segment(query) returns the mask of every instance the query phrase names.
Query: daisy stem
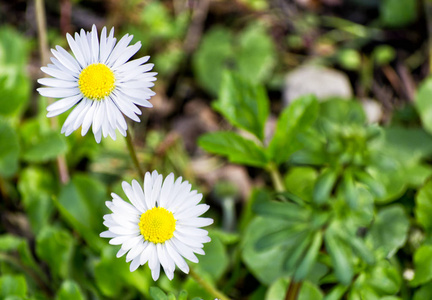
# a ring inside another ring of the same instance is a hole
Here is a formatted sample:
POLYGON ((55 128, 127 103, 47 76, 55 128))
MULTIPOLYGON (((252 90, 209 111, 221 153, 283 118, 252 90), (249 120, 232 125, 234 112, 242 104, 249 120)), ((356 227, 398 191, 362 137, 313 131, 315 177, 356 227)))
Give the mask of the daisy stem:
MULTIPOLYGON (((47 35, 46 23, 45 10, 44 0, 35 0, 35 11, 37 23, 37 27, 39 43, 39 47, 40 55, 41 65, 45 65, 48 64, 49 60, 48 56, 49 50, 47 35)), ((70 178, 66 161, 64 154, 57 157, 57 167, 59 174, 60 179, 63 184, 69 182, 70 178)), ((57 128, 58 124, 56 118, 51 118, 51 128, 57 128)), ((49 105, 54 101, 51 98, 47 98, 49 105)))
POLYGON ((126 137, 125 137, 127 144, 127 148, 128 146, 129 153, 134 164, 138 173, 141 178, 144 178, 144 173, 139 163, 135 149, 130 133, 130 131, 128 131, 126 137))
POLYGON ((193 268, 190 268, 189 274, 193 277, 196 282, 201 285, 201 287, 211 294, 216 298, 220 300, 229 300, 229 298, 224 294, 213 286, 207 282, 200 276, 195 272, 193 268))
MULTIPOLYGON (((282 177, 276 164, 272 163, 270 163, 267 168, 268 172, 269 172, 272 179, 273 184, 277 192, 282 192, 286 191, 285 185, 284 185, 282 177)), ((285 296, 285 300, 297 300, 302 284, 301 280, 300 282, 295 282, 292 277, 285 296)))

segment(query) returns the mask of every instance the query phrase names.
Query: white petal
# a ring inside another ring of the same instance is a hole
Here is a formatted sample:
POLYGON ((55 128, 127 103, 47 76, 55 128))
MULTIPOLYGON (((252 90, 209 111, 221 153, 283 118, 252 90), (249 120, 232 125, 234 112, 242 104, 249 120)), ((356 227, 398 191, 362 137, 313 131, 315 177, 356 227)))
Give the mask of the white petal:
POLYGON ((135 54, 136 54, 141 47, 141 43, 139 42, 138 42, 132 46, 126 48, 123 52, 115 62, 112 67, 114 69, 122 65, 127 61, 135 54))
POLYGON ((140 261, 139 256, 134 259, 133 260, 130 265, 130 272, 134 272, 140 265, 140 261))
POLYGON ((74 39, 68 32, 66 36, 69 45, 79 64, 81 68, 84 68, 86 66, 86 62, 84 58, 84 56, 79 46, 74 39))
POLYGON ((172 173, 170 173, 166 178, 163 183, 163 185, 161 189, 159 201, 159 205, 162 207, 166 207, 164 206, 167 201, 172 189, 173 189, 174 185, 174 174, 172 173))
POLYGON ((77 88, 78 86, 77 82, 75 81, 70 81, 54 78, 40 78, 42 79, 38 79, 37 82, 43 85, 51 87, 62 88, 77 88))
POLYGON ((69 81, 76 81, 76 77, 75 77, 71 74, 65 72, 61 70, 53 68, 54 67, 41 67, 41 70, 48 75, 49 75, 56 78, 69 81))
POLYGON ((92 26, 91 37, 91 50, 93 64, 99 61, 99 44, 97 32, 97 29, 95 25, 92 26))
POLYGON ((182 219, 177 221, 177 224, 187 226, 200 227, 204 227, 213 224, 213 219, 209 218, 203 218, 199 217, 201 218, 192 218, 182 219))
POLYGON ((144 193, 139 183, 135 180, 133 180, 132 183, 132 189, 135 196, 134 198, 136 199, 138 203, 136 204, 140 207, 142 207, 142 210, 143 212, 149 209, 151 209, 146 207, 145 208, 144 193))
POLYGON ((122 65, 117 68, 113 68, 113 69, 117 74, 130 71, 139 66, 143 64, 149 60, 150 56, 146 56, 138 59, 132 60, 122 65))
POLYGON ((89 109, 87 111, 82 122, 82 128, 81 135, 84 136, 88 131, 93 121, 94 115, 94 113, 99 103, 97 102, 93 102, 89 109))
POLYGON ((180 213, 174 213, 174 217, 177 219, 189 218, 196 217, 201 215, 209 209, 209 206, 205 204, 200 204, 196 206, 191 208, 188 210, 183 211, 180 213))
POLYGON ((43 96, 53 98, 62 98, 74 96, 80 94, 80 92, 79 88, 38 88, 37 91, 43 96))
POLYGON ((175 250, 171 244, 171 243, 166 242, 168 243, 165 243, 168 255, 173 259, 175 263, 179 268, 181 270, 185 273, 187 274, 189 272, 189 268, 186 262, 180 254, 175 250))
POLYGON ((74 74, 79 74, 80 67, 76 60, 69 54, 66 50, 59 46, 56 46, 56 50, 52 49, 51 50, 51 51, 56 58, 57 58, 59 62, 74 74))

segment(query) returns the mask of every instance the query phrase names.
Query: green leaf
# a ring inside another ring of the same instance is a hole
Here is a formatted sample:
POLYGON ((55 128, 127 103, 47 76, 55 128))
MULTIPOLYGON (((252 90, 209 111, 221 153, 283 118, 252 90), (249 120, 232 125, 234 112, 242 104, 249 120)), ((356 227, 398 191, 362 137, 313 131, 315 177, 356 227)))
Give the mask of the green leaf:
POLYGON ((318 176, 317 170, 311 167, 291 167, 285 176, 285 185, 288 191, 304 200, 308 202, 312 200, 313 190, 315 182, 318 176))
POLYGON ((308 210, 303 207, 296 204, 285 202, 271 201, 261 200, 254 203, 253 208, 254 212, 260 215, 272 218, 276 218, 287 221, 305 221, 309 218, 310 214, 308 210))
POLYGON ((320 103, 320 113, 319 117, 326 119, 338 124, 355 124, 364 125, 366 122, 366 116, 363 107, 359 101, 349 100, 336 99, 330 99, 326 101, 320 103))
POLYGON ((353 277, 352 257, 351 252, 346 246, 335 234, 333 229, 330 226, 326 231, 324 236, 325 244, 327 251, 330 255, 336 276, 339 281, 343 284, 348 285, 351 281, 353 277))
POLYGON ((407 237, 409 226, 409 220, 403 207, 399 205, 391 205, 393 206, 388 206, 380 210, 376 217, 374 222, 368 233, 367 238, 374 245, 376 249, 381 249, 384 253, 386 257, 392 257, 397 251, 400 248, 405 244, 407 237))
MULTIPOLYGON (((284 247, 289 247, 291 248, 300 244, 305 240, 309 240, 309 234, 307 230, 307 226, 304 224, 288 224, 283 225, 275 231, 266 232, 257 242, 255 246, 257 251, 263 251, 271 248, 284 247)), ((269 218, 267 222, 270 222, 269 218)), ((284 251, 290 253, 292 252, 284 251)))
POLYGON ((0 119, 0 176, 6 177, 10 177, 15 174, 18 168, 18 160, 19 156, 20 148, 18 137, 14 129, 7 123, 4 120, 0 119))
POLYGON ((415 292, 413 298, 413 300, 417 300, 432 299, 432 282, 430 282, 430 283, 423 285, 418 289, 415 292))
POLYGON ((417 1, 409 0, 380 0, 380 19, 385 26, 394 27, 402 27, 407 25, 411 23, 416 20, 417 16, 417 1))
POLYGON ((330 197, 331 192, 336 181, 338 175, 336 171, 332 169, 325 169, 318 177, 316 181, 313 193, 313 198, 314 202, 318 204, 322 204, 328 201, 330 197))
MULTIPOLYGON (((312 283, 308 281, 304 281, 299 291, 298 300, 323 300, 324 296, 323 292, 319 288, 319 287, 312 283)), ((267 291, 265 296, 265 300, 284 299, 289 285, 289 280, 284 278, 280 278, 271 285, 267 291)))
POLYGON ((204 35, 200 46, 193 56, 193 64, 195 76, 201 85, 214 95, 218 94, 222 79, 223 70, 228 66, 229 59, 233 57, 232 40, 233 38, 229 30, 221 27, 216 26, 211 29, 204 35))
POLYGON ((23 143, 22 150, 22 158, 29 162, 45 162, 54 158, 61 154, 65 153, 67 149, 67 144, 63 135, 56 131, 48 130, 44 130, 37 119, 30 120, 22 126, 20 131, 23 143))
POLYGON ((296 270, 294 276, 294 280, 296 281, 300 281, 306 278, 310 272, 313 266, 316 262, 319 251, 321 249, 322 243, 323 235, 321 231, 317 231, 319 232, 316 232, 312 242, 308 250, 307 251, 305 256, 296 270))
POLYGON ((239 135, 233 132, 216 132, 214 133, 208 133, 200 137, 198 143, 201 148, 211 153, 227 156, 230 161, 234 163, 243 164, 259 167, 264 167, 267 165, 268 161, 263 149, 251 140, 246 139, 239 135))
POLYGON ((200 261, 197 267, 208 274, 216 283, 218 281, 227 269, 229 265, 229 259, 225 245, 221 241, 217 236, 209 232, 209 235, 211 239, 211 242, 205 244, 203 249, 206 255, 200 257, 200 261))
POLYGON ((67 230, 47 226, 41 230, 36 239, 36 252, 39 258, 46 262, 50 267, 51 271, 54 275, 65 279, 70 274, 71 261, 75 243, 73 238, 67 230))
POLYGON ((167 296, 160 288, 156 287, 150 287, 150 296, 151 296, 153 300, 168 300, 168 298, 167 296))
POLYGON ((432 134, 432 102, 429 100, 432 99, 432 76, 429 76, 420 84, 415 100, 416 107, 424 128, 428 133, 432 134))
POLYGON ((261 217, 255 217, 249 224, 245 231, 242 246, 242 258, 251 273, 262 283, 268 285, 270 284, 280 277, 290 275, 283 266, 285 259, 281 253, 285 253, 285 250, 281 246, 270 248, 264 251, 256 251, 256 242, 270 232, 276 232, 281 226, 285 226, 286 222, 285 222, 276 218, 272 223, 261 217))
POLYGON ((55 193, 56 188, 55 181, 51 173, 41 168, 35 167, 28 167, 21 172, 18 183, 18 189, 21 195, 24 208, 29 219, 32 230, 34 233, 38 233, 42 228, 50 222, 50 218, 53 212, 52 194, 55 193))
POLYGON ((16 74, 15 80, 10 80, 10 78, 6 76, 1 77, 1 70, 0 73, 0 94, 3 100, 0 103, 0 115, 7 117, 15 115, 23 109, 27 103, 30 98, 30 81, 24 72, 16 74))
POLYGON ((27 284, 24 275, 4 275, 0 277, 0 298, 4 299, 9 296, 27 297, 27 284))
POLYGON ((297 138, 297 136, 306 130, 315 120, 317 118, 319 106, 315 96, 309 95, 300 98, 295 101, 284 110, 279 117, 273 137, 269 144, 268 151, 270 159, 279 164, 287 161, 290 155, 303 147, 297 138))
POLYGON ((234 52, 239 73, 245 78, 254 83, 258 83, 263 82, 268 79, 275 64, 275 57, 276 55, 273 41, 263 25, 252 21, 251 24, 243 30, 238 38, 239 44, 239 49, 234 52))
POLYGON ((73 281, 71 280, 67 280, 62 283, 62 284, 56 296, 56 300, 84 300, 85 298, 82 293, 79 286, 73 281))
POLYGON ((411 282, 411 286, 417 286, 426 283, 432 279, 432 268, 430 267, 432 264, 432 245, 424 245, 417 249, 414 255, 414 262, 415 274, 414 278, 411 282))
POLYGON ((415 199, 416 204, 415 209, 415 213, 416 219, 422 226, 425 230, 430 231, 432 230, 432 217, 431 219, 432 211, 432 181, 428 181, 418 192, 415 199))
POLYGON ((23 238, 10 234, 3 234, 1 235, 0 236, 0 251, 3 251, 7 252, 9 251, 16 250, 20 244, 24 241, 23 238))
POLYGON ((228 71, 225 71, 223 75, 219 96, 217 101, 213 102, 214 109, 221 113, 232 125, 250 132, 256 136, 259 140, 264 141, 264 126, 269 114, 269 101, 264 87, 259 85, 254 85, 238 75, 228 71))
POLYGON ((358 194, 358 190, 355 185, 353 178, 352 172, 349 170, 345 170, 342 176, 342 181, 341 185, 344 197, 346 200, 351 209, 356 209, 358 205, 358 200, 359 196, 358 194))
POLYGON ((105 229, 102 223, 104 213, 106 210, 105 202, 107 199, 107 191, 105 185, 101 183, 101 182, 86 175, 80 174, 74 175, 69 183, 61 189, 58 201, 79 223, 90 231, 99 233, 105 229))

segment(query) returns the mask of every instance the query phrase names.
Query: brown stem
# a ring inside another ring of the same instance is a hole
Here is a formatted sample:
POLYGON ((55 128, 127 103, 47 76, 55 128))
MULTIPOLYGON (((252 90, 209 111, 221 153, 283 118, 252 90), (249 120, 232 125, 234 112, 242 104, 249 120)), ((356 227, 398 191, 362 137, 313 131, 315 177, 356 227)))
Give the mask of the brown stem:
POLYGON ((302 284, 302 282, 294 282, 294 280, 292 279, 289 285, 285 298, 285 300, 297 300, 302 284))
POLYGON ((129 129, 125 138, 127 143, 128 151, 129 149, 130 156, 136 169, 138 173, 141 178, 144 178, 144 173, 139 163, 139 162, 135 149, 130 133, 130 131, 129 129))
MULTIPOLYGON (((39 44, 39 48, 41 61, 41 65, 46 65, 49 61, 49 51, 47 35, 46 22, 45 12, 44 5, 44 0, 35 0, 37 27, 39 44)), ((57 156, 57 166, 59 174, 60 179, 63 184, 66 184, 70 179, 67 165, 66 160, 64 155, 57 156)), ((58 127, 57 118, 50 118, 50 124, 52 128, 56 129, 58 127)), ((51 98, 47 98, 49 105, 54 101, 51 98)))

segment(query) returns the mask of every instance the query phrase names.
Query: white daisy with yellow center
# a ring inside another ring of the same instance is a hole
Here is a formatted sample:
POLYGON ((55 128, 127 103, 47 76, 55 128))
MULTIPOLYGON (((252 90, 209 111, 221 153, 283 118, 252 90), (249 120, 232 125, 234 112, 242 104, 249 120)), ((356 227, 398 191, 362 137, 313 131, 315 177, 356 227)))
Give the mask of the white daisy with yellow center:
POLYGON ((131 204, 128 203, 112 192, 112 201, 107 201, 106 205, 113 212, 104 216, 104 224, 109 229, 100 234, 101 237, 110 238, 109 244, 122 245, 117 254, 118 258, 127 253, 126 258, 127 263, 131 261, 130 270, 133 271, 148 262, 154 281, 159 278, 161 265, 169 279, 173 279, 175 266, 187 274, 190 270, 184 258, 196 263, 198 259, 195 254, 204 254, 203 244, 209 242, 208 232, 200 227, 208 226, 213 223, 213 219, 199 217, 210 208, 205 204, 198 204, 202 198, 202 194, 198 194, 196 190, 191 190, 191 185, 186 181, 182 182, 182 176, 174 181, 174 176, 171 172, 163 182, 163 177, 156 172, 145 174, 143 189, 137 181, 133 180, 131 185, 126 182, 122 182, 122 187, 131 204))
POLYGON ((153 68, 153 64, 144 64, 149 60, 148 56, 126 62, 142 47, 140 42, 129 46, 133 36, 127 34, 116 44, 113 28, 107 37, 107 29, 103 27, 99 41, 96 27, 94 24, 91 32, 86 32, 82 29, 80 34, 75 33, 75 39, 67 33, 67 41, 74 55, 69 54, 66 50, 59 46, 51 50, 54 56, 51 60, 52 64, 41 68, 43 72, 53 77, 38 79, 39 84, 47 86, 37 89, 42 96, 61 99, 48 106, 48 117, 53 117, 63 113, 74 107, 63 125, 61 132, 69 135, 82 126, 81 135, 85 135, 91 126, 96 140, 99 144, 102 136, 116 139, 116 129, 124 136, 126 136, 127 125, 124 115, 139 123, 141 111, 137 106, 152 107, 152 104, 148 101, 155 93, 150 89, 154 84, 156 72, 148 72, 153 68))

